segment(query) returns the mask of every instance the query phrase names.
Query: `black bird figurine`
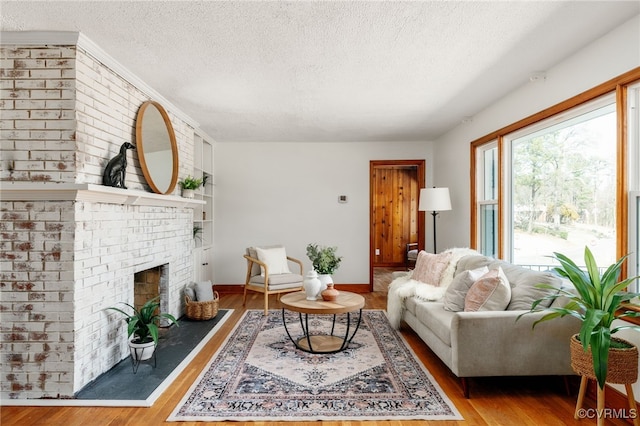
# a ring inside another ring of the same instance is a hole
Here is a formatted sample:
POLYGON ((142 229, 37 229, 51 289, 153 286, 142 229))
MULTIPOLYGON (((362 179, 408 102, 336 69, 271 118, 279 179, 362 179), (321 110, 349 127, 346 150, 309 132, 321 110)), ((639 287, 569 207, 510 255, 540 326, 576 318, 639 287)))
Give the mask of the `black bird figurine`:
POLYGON ((134 145, 128 142, 126 142, 121 145, 119 154, 118 154, 108 162, 103 175, 103 185, 127 189, 125 185, 125 178, 127 163, 127 159, 126 154, 128 149, 136 149, 134 145))

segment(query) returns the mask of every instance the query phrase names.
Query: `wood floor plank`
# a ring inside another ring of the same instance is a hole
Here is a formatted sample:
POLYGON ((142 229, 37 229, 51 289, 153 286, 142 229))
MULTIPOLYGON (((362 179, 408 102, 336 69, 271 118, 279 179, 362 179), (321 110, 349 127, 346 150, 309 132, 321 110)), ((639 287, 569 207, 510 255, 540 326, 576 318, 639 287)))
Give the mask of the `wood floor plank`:
MULTIPOLYGON (((406 325, 401 332, 420 360, 427 368, 464 417, 465 421, 376 421, 358 422, 352 421, 296 422, 210 422, 206 425, 261 426, 372 426, 427 426, 543 425, 595 425, 595 419, 573 420, 573 413, 578 389, 571 395, 566 394, 562 380, 558 378, 482 378, 470 380, 471 399, 464 399, 460 382, 420 339, 406 325)), ((0 408, 0 425, 5 426, 102 426, 177 425, 166 421, 173 410, 245 311, 240 294, 222 294, 220 301, 220 309, 235 309, 229 319, 173 383, 150 408, 132 407, 40 407, 4 406, 0 408)), ((365 293, 365 309, 386 309, 386 293, 382 292, 365 293)), ((263 301, 261 294, 250 294, 247 305, 248 309, 262 309, 263 301)), ((271 309, 281 309, 279 303, 273 295, 269 305, 271 309)), ((627 425, 625 421, 607 419, 606 425, 627 425)), ((179 422, 180 426, 203 426, 202 422, 179 422)), ((586 399, 584 408, 595 408, 594 401, 586 399)))

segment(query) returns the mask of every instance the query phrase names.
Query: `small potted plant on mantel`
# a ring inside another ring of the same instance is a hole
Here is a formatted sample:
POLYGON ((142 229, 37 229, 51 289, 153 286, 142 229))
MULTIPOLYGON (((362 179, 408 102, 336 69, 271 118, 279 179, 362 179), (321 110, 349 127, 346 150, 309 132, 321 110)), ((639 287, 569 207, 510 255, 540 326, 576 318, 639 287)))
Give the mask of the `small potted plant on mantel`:
POLYGON ((179 326, 174 316, 167 313, 158 313, 159 304, 159 296, 149 300, 138 310, 133 306, 124 302, 120 302, 132 309, 133 313, 128 313, 116 307, 110 307, 106 309, 116 311, 124 315, 127 325, 130 349, 132 358, 138 361, 142 361, 151 358, 158 343, 159 337, 159 332, 158 323, 161 318, 165 318, 173 324, 179 326))
MULTIPOLYGON (((616 263, 610 265, 602 275, 589 248, 585 247, 584 258, 586 266, 586 272, 566 256, 556 252, 553 257, 562 265, 553 269, 560 275, 569 280, 575 288, 576 292, 546 284, 538 284, 538 288, 549 290, 549 295, 534 302, 531 310, 522 315, 534 312, 549 311, 532 325, 533 327, 542 322, 569 315, 578 319, 581 323, 580 333, 572 336, 570 341, 571 355, 571 366, 582 378, 575 415, 578 416, 588 379, 596 379, 598 386, 597 397, 598 408, 604 408, 604 383, 613 383, 624 384, 631 402, 633 395, 631 384, 637 380, 638 366, 638 347, 625 340, 611 336, 622 329, 631 329, 640 330, 640 326, 630 324, 614 326, 614 320, 626 317, 639 317, 640 312, 626 310, 625 305, 640 294, 624 290, 639 277, 634 277, 618 281, 623 263, 627 256, 620 258, 616 263), (553 301, 562 296, 568 301, 562 306, 554 306, 553 301), (538 305, 545 300, 552 300, 552 307, 542 308, 538 305)), ((600 417, 597 424, 602 424, 600 417)))
POLYGON ((178 182, 182 190, 182 196, 186 198, 194 198, 194 191, 204 184, 204 178, 195 178, 189 175, 184 178, 178 182))

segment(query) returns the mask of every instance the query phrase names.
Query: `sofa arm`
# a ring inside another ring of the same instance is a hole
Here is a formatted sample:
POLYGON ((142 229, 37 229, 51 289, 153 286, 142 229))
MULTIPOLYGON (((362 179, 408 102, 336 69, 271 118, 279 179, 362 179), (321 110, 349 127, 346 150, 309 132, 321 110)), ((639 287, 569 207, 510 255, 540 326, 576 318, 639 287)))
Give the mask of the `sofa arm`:
POLYGON ((482 312, 458 312, 453 318, 451 324, 452 370, 458 377, 500 376, 557 375, 573 374, 570 364, 570 351, 569 346, 570 336, 578 332, 580 327, 579 321, 572 317, 558 318, 538 324, 533 330, 532 324, 548 312, 543 311, 526 315, 517 320, 518 316, 526 311, 484 311, 482 312))

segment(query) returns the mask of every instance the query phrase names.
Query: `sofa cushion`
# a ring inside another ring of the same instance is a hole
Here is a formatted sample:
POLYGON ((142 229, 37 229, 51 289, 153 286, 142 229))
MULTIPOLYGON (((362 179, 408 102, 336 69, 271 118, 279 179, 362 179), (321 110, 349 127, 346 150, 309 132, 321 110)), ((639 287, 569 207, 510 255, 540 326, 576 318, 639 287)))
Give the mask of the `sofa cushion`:
MULTIPOLYGON (((550 272, 535 271, 500 260, 492 263, 490 267, 501 266, 511 285, 511 300, 506 310, 530 310, 533 302, 550 294, 550 290, 537 288, 537 284, 548 284, 558 288, 563 284, 561 278, 550 272)), ((550 306, 552 300, 545 300, 538 307, 545 308, 550 306)))
MULTIPOLYGON (((476 256, 471 255, 461 258, 458 262, 455 275, 456 276, 467 270, 476 269, 483 266, 487 266, 491 269, 501 267, 511 286, 511 300, 506 310, 529 310, 534 301, 542 298, 549 293, 549 290, 537 288, 536 285, 542 283, 549 284, 555 287, 561 287, 562 280, 557 276, 550 272, 544 272, 536 271, 501 260, 496 260, 492 258, 480 255, 476 256)), ((550 307, 551 301, 546 299, 539 307, 550 307)))
POLYGON ((418 257, 411 278, 417 281, 435 286, 439 285, 441 276, 448 264, 452 253, 431 254, 423 250, 418 253, 418 257))
POLYGON ((407 311, 411 312, 415 317, 416 308, 416 304, 421 302, 420 300, 414 297, 411 297, 404 299, 404 305, 407 311))
POLYGON ((489 271, 487 265, 477 269, 463 271, 457 275, 455 277, 449 286, 448 286, 443 299, 443 306, 445 310, 456 312, 464 311, 465 298, 469 289, 478 279, 489 271))
POLYGON ((434 334, 448 346, 451 346, 451 321, 455 314, 452 312, 444 310, 442 302, 436 302, 416 301, 414 314, 418 320, 434 333, 434 334))
POLYGON ((468 312, 483 311, 493 311, 504 310, 509 304, 511 297, 511 288, 508 280, 501 267, 490 270, 476 281, 469 289, 465 298, 464 311, 468 312))
POLYGON ((460 259, 457 264, 456 271, 454 277, 467 270, 472 270, 480 268, 489 265, 496 260, 482 255, 471 255, 469 256, 465 256, 460 259))

